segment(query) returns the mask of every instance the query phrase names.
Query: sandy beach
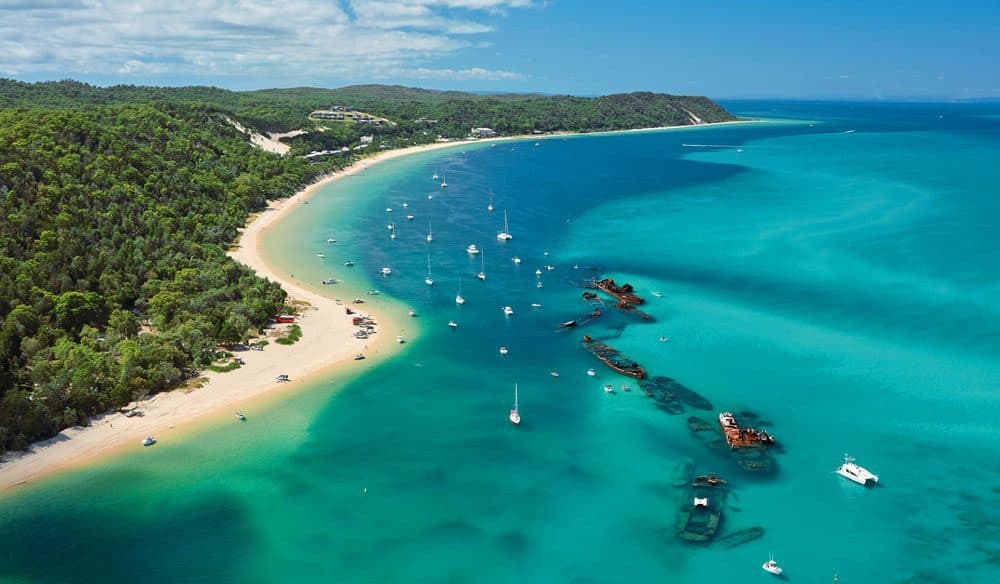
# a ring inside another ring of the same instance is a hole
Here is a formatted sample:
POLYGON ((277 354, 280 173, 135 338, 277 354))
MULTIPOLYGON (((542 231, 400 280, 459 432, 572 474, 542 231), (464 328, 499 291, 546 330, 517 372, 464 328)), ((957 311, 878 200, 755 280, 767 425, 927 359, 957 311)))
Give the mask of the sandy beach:
MULTIPOLYGON (((451 141, 387 151, 363 159, 308 186, 289 198, 270 202, 266 210, 252 217, 230 256, 253 269, 258 275, 279 283, 289 293, 289 300, 309 303, 299 318, 303 338, 293 345, 268 344, 263 351, 246 351, 239 354, 246 362, 240 369, 224 373, 205 372, 206 383, 195 389, 179 389, 158 394, 136 403, 145 415, 131 418, 117 412, 105 414, 92 419, 90 426, 69 428, 50 439, 34 443, 26 451, 5 454, 0 469, 0 492, 28 483, 64 469, 95 462, 114 453, 142 449, 141 440, 151 434, 162 444, 184 431, 195 429, 198 424, 233 416, 259 400, 270 399, 301 386, 318 376, 331 374, 343 367, 355 367, 360 371, 375 365, 379 360, 400 350, 391 340, 395 335, 387 332, 366 340, 355 339, 351 318, 335 299, 304 287, 291 278, 278 272, 262 254, 261 237, 265 231, 331 182, 363 171, 380 162, 421 152, 469 145, 477 142, 451 141), (275 382, 277 375, 289 375, 290 383, 275 382), (353 357, 361 351, 368 359, 358 362, 353 357)), ((397 331, 406 316, 366 303, 361 312, 375 318, 380 331, 397 331)), ((485 141, 493 142, 528 138, 541 139, 571 135, 567 134, 502 137, 485 141)), ((635 130, 650 131, 705 126, 678 126, 635 130)))

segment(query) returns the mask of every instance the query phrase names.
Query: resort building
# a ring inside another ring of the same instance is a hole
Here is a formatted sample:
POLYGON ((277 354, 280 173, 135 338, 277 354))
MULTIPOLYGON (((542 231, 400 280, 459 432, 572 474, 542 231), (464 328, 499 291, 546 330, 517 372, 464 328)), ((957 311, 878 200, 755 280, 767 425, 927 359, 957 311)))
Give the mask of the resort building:
POLYGON ((478 138, 485 138, 492 137, 496 136, 496 132, 493 129, 485 127, 479 128, 473 128, 471 131, 471 135, 478 138))

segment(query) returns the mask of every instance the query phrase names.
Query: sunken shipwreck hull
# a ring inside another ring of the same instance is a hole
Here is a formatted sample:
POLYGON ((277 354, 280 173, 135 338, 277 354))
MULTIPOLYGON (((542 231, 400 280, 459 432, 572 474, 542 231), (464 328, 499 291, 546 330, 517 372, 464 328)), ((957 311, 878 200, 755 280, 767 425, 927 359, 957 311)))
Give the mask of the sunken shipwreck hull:
POLYGON ((700 418, 692 416, 687 419, 688 427, 694 438, 714 453, 734 463, 744 471, 760 475, 776 474, 778 470, 778 464, 770 449, 762 446, 755 447, 731 448, 722 433, 718 424, 710 422, 700 418))
POLYGON ((727 482, 715 475, 701 475, 690 483, 690 487, 679 510, 676 527, 678 537, 683 540, 694 543, 706 543, 715 538, 721 527, 723 510, 725 506, 729 488, 727 482))
POLYGON ((645 369, 636 362, 630 359, 620 352, 609 345, 601 342, 593 340, 588 335, 583 341, 585 349, 611 369, 623 375, 640 380, 645 379, 647 375, 645 369))
POLYGON ((671 415, 682 414, 685 410, 684 405, 701 410, 709 410, 713 409, 711 402, 672 378, 663 376, 652 376, 640 381, 639 385, 643 390, 655 403, 657 408, 671 415))

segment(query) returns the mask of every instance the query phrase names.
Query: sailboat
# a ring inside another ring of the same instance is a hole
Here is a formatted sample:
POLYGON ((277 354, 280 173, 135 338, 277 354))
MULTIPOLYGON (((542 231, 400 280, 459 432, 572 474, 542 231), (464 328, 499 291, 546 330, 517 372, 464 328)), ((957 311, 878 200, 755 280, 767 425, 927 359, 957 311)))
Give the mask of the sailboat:
POLYGON ((507 215, 507 211, 505 210, 504 228, 501 232, 497 234, 497 240, 507 241, 512 239, 511 233, 510 235, 507 215))
POLYGON ((430 244, 433 240, 431 223, 429 220, 429 226, 428 233, 426 237, 426 241, 430 244))
POLYGON ((427 258, 427 275, 425 279, 425 284, 431 287, 434 283, 431 272, 431 265, 428 251, 427 258))
POLYGON ((465 300, 461 293, 461 275, 459 278, 459 282, 458 291, 456 295, 455 300, 456 304, 461 305, 465 304, 465 300))
POLYGON ((435 171, 432 177, 432 180, 436 180, 435 181, 439 179, 439 177, 437 173, 436 168, 435 171))
POLYGON ((489 203, 487 209, 490 213, 494 210, 493 199, 493 193, 491 188, 489 198, 489 203))
POLYGON ((447 188, 448 186, 448 184, 446 180, 446 178, 445 176, 442 180, 441 185, 440 183, 441 188, 447 188))
POLYGON ((521 420, 519 413, 518 396, 518 387, 515 383, 515 395, 514 406, 512 410, 510 410, 509 417, 510 422, 515 425, 519 425, 521 420))
POLYGON ((485 253, 482 253, 481 258, 481 271, 475 276, 482 281, 486 281, 485 264, 485 253))

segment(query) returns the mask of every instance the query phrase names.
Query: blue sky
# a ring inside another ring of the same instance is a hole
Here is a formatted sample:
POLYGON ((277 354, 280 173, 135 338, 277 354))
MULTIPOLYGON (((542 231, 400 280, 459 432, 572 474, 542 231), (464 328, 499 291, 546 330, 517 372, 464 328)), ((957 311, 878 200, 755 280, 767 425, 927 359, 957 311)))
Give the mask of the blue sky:
POLYGON ((740 2, 702 0, 601 2, 594 0, 291 0, 282 3, 253 0, 0 0, 0 75, 29 80, 72 78, 100 84, 208 84, 237 89, 310 85, 332 87, 355 83, 396 83, 425 87, 490 91, 535 91, 592 95, 637 89, 725 98, 756 97, 893 99, 1000 97, 1000 0, 820 1, 744 0, 740 2))

